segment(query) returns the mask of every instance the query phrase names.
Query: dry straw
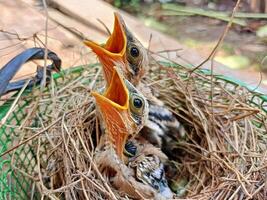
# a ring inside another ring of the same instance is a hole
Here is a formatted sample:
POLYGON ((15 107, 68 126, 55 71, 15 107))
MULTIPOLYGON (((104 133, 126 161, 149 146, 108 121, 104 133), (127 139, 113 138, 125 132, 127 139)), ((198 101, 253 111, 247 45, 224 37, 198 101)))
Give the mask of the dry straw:
MULTIPOLYGON (((185 126, 187 131, 186 138, 178 141, 173 153, 174 157, 173 163, 177 168, 172 181, 179 183, 185 180, 182 195, 176 198, 198 199, 267 199, 267 157, 266 114, 261 107, 262 100, 243 87, 239 87, 206 74, 200 73, 196 70, 202 65, 196 66, 194 73, 180 66, 171 65, 167 67, 157 62, 152 62, 144 82, 151 87, 155 95, 164 102, 176 114, 178 119, 185 126)), ((28 193, 31 198, 68 199, 128 199, 127 195, 121 193, 110 185, 107 180, 99 171, 94 162, 95 148, 101 136, 100 123, 97 119, 93 99, 89 92, 93 89, 98 89, 104 84, 100 71, 100 66, 84 66, 82 74, 64 72, 64 78, 58 79, 50 84, 49 89, 41 92, 36 88, 32 94, 27 96, 20 95, 16 100, 18 105, 23 104, 27 99, 31 103, 24 109, 28 114, 20 126, 7 125, 7 127, 16 129, 13 144, 17 144, 9 152, 12 156, 12 165, 13 171, 32 181, 32 190, 28 193)), ((204 62, 213 57, 226 35, 231 25, 230 21, 210 56, 204 62)), ((238 0, 231 16, 232 20, 236 10, 241 0, 238 0)), ((14 113, 18 107, 14 106, 14 113)))
MULTIPOLYGON (((155 95, 164 102, 176 114, 178 119, 185 125, 187 132, 186 139, 181 139, 174 150, 174 159, 172 163, 178 168, 172 181, 178 183, 185 179, 182 195, 178 198, 199 199, 266 199, 266 171, 267 167, 266 120, 266 113, 259 108, 260 102, 253 103, 257 100, 246 88, 235 86, 225 81, 214 78, 212 94, 210 75, 204 74, 197 71, 192 74, 186 69, 180 66, 171 65, 165 66, 158 62, 153 61, 150 65, 150 70, 143 81, 150 86, 155 95)), ((19 140, 23 145, 13 151, 13 169, 34 182, 31 196, 35 196, 36 189, 42 198, 47 197, 51 199, 128 199, 127 195, 123 194, 114 188, 100 172, 94 162, 94 156, 95 147, 101 136, 101 130, 96 115, 94 101, 89 91, 99 89, 104 84, 99 65, 83 66, 83 73, 78 75, 66 72, 62 78, 52 82, 47 90, 40 95, 37 89, 28 98, 34 99, 27 108, 29 113, 20 129, 19 140), (31 161, 35 167, 31 169, 15 159, 16 151, 22 148, 30 149, 33 154, 31 161), (33 134, 38 134, 33 139, 33 134), (22 142, 29 139, 27 143, 22 142)))

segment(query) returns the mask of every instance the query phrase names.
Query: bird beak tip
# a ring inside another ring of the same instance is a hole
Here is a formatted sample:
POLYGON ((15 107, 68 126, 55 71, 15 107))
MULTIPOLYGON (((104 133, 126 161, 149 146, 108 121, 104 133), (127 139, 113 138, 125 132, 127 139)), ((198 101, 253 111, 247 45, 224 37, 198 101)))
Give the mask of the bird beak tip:
MULTIPOLYGON (((114 67, 111 80, 109 84, 108 82, 107 88, 103 94, 99 94, 98 92, 93 91, 91 92, 92 96, 96 99, 97 103, 100 107, 103 107, 104 101, 108 103, 110 107, 116 108, 117 109, 121 111, 126 110, 128 109, 129 105, 129 93, 123 78, 118 68, 114 67)), ((105 110, 102 111, 105 112, 105 110)))

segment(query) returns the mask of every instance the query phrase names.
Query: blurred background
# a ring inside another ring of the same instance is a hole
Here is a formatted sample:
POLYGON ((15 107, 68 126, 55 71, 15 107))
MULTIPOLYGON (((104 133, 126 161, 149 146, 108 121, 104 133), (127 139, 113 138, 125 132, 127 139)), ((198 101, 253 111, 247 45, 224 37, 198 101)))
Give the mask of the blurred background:
MULTIPOLYGON (((197 65, 207 58, 218 41, 229 21, 231 13, 237 1, 233 0, 104 0, 20 0, 0 1, 0 47, 0 67, 23 49, 35 46, 45 46, 46 24, 46 19, 48 19, 47 33, 48 37, 47 46, 60 55, 63 61, 63 67, 75 66, 88 63, 92 60, 92 56, 88 56, 88 49, 82 44, 82 40, 86 38, 99 42, 104 42, 108 35, 106 27, 112 30, 113 18, 113 12, 117 11, 121 13, 129 27, 145 46, 156 52, 166 51, 164 55, 182 64, 188 64, 197 65), (44 5, 45 1, 47 5, 47 10, 44 5)), ((267 0, 242 0, 235 15, 233 24, 215 58, 217 62, 214 67, 216 73, 234 77, 234 79, 240 79, 250 85, 255 87, 260 83, 263 91, 267 92, 267 51, 267 0)), ((20 74, 26 76, 32 69, 24 69, 20 74)), ((211 68, 208 62, 203 68, 211 68)))
MULTIPOLYGON (((107 2, 128 12, 136 16, 148 26, 163 32, 175 38, 181 43, 190 48, 196 49, 201 55, 207 57, 213 49, 224 29, 226 24, 230 19, 230 15, 237 1, 233 0, 106 0, 107 2)), ((266 55, 267 45, 267 0, 243 0, 240 4, 234 20, 233 25, 215 59, 233 69, 243 69, 267 72, 267 62, 263 62, 266 55)))

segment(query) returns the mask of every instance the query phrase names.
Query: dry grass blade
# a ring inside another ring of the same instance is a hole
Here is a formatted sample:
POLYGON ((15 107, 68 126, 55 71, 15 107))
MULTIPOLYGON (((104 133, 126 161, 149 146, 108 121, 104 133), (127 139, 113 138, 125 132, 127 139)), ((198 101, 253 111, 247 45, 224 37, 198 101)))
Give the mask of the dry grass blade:
MULTIPOLYGON (((266 115, 261 106, 263 102, 260 98, 255 100, 255 95, 245 88, 234 85, 220 79, 215 76, 202 73, 197 70, 202 64, 215 55, 231 25, 231 20, 208 59, 192 70, 175 64, 168 58, 164 58, 169 63, 168 67, 163 66, 161 62, 151 60, 149 73, 144 82, 155 94, 161 100, 176 114, 180 122, 186 127, 187 133, 186 138, 178 141, 173 151, 174 157, 172 161, 177 168, 176 175, 169 182, 178 182, 182 179, 186 179, 188 183, 184 187, 183 197, 191 199, 255 199, 262 200, 266 199, 267 150, 266 123, 266 115)), ((83 66, 80 73, 65 73, 63 78, 56 79, 49 87, 25 97, 20 93, 16 99, 9 114, 19 113, 19 106, 27 100, 28 104, 24 110, 26 116, 21 126, 14 126, 7 124, 9 115, 2 121, 7 128, 14 130, 13 138, 15 145, 0 155, 0 158, 5 158, 8 154, 12 155, 12 161, 13 171, 26 178, 31 185, 29 193, 33 200, 37 194, 37 199, 73 199, 77 200, 86 199, 131 199, 112 185, 110 180, 102 174, 95 163, 96 149, 102 133, 100 127, 102 123, 97 120, 93 97, 89 94, 91 90, 100 88, 104 85, 98 65, 93 66, 83 66)), ((240 0, 238 0, 232 14, 232 20, 240 0)), ((14 33, 14 36, 23 41, 27 40, 14 33)), ((163 60, 163 55, 157 55, 163 60)))
MULTIPOLYGON (((196 199, 233 199, 240 197, 258 199, 264 199, 265 181, 267 169, 266 156, 266 129, 262 121, 266 118, 266 114, 260 107, 256 107, 252 100, 253 94, 241 87, 226 87, 226 83, 213 76, 213 105, 211 101, 210 85, 211 85, 210 77, 197 72, 188 79, 188 70, 177 66, 169 67, 164 67, 159 63, 151 63, 151 72, 145 82, 156 93, 158 98, 165 102, 187 128, 187 138, 177 142, 177 146, 173 153, 177 156, 173 161, 177 166, 177 181, 182 177, 188 180, 185 197, 196 199)), ((38 102, 32 102, 33 106, 37 104, 36 111, 27 117, 25 124, 30 124, 34 121, 39 129, 30 129, 29 126, 14 127, 25 133, 20 144, 11 150, 17 150, 31 148, 34 153, 32 164, 38 163, 38 167, 31 171, 21 167, 22 163, 15 162, 17 154, 13 154, 14 170, 33 181, 41 196, 57 200, 61 194, 68 199, 128 199, 115 188, 110 183, 100 172, 94 162, 95 157, 95 147, 98 143, 101 132, 98 127, 93 99, 88 91, 93 88, 101 88, 103 84, 98 66, 93 67, 84 67, 83 73, 74 76, 68 72, 61 81, 56 81, 57 86, 51 87, 52 92, 44 91, 38 102)), ((18 103, 25 100, 21 98, 18 103)), ((35 95, 39 98, 38 91, 35 95)))

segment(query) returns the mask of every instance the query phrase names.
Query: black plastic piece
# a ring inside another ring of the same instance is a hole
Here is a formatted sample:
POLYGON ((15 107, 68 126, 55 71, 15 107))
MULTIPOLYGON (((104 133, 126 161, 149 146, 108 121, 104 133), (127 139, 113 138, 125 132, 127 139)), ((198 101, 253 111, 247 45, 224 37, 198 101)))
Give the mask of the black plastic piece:
MULTIPOLYGON (((24 64, 28 62, 29 61, 39 59, 44 59, 45 53, 45 49, 36 47, 34 48, 30 48, 24 51, 18 55, 8 62, 5 66, 0 69, 0 96, 9 92, 12 91, 20 90, 29 79, 25 79, 10 83, 11 80, 22 66, 24 64)), ((47 59, 52 60, 52 64, 47 66, 47 82, 48 84, 51 78, 51 71, 53 70, 59 72, 61 69, 61 60, 57 55, 57 54, 49 50, 48 49, 47 59)), ((31 79, 27 87, 28 88, 41 83, 43 80, 44 75, 44 71, 42 67, 38 66, 37 68, 37 72, 36 76, 31 79)))

